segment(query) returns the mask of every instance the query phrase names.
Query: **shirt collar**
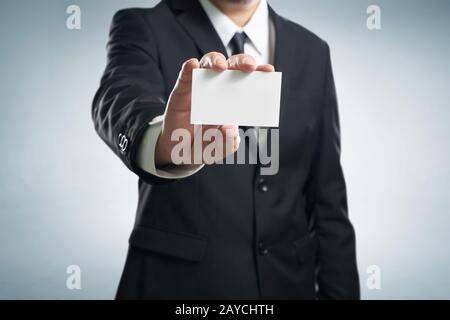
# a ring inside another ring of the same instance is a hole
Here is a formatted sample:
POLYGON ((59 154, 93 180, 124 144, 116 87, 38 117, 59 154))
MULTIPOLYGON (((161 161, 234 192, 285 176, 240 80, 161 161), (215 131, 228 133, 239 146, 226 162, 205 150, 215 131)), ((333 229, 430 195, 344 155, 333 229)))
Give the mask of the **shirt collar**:
POLYGON ((255 48, 260 54, 267 50, 267 42, 269 31, 269 14, 267 0, 261 0, 255 12, 246 25, 242 29, 238 26, 226 15, 208 0, 199 0, 202 6, 218 34, 224 46, 227 47, 236 32, 240 32, 244 31, 255 48))

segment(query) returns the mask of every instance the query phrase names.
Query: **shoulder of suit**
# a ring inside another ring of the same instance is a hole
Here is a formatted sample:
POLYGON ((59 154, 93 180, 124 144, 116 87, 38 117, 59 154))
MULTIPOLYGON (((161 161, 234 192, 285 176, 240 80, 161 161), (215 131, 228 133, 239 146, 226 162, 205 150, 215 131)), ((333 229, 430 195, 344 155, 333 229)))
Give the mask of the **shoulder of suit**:
POLYGON ((135 15, 140 16, 144 18, 149 17, 156 17, 160 14, 167 13, 169 9, 166 2, 165 1, 161 1, 156 5, 155 6, 150 8, 136 7, 132 7, 118 10, 115 15, 120 16, 135 15))
POLYGON ((298 41, 310 48, 315 49, 328 50, 328 46, 327 42, 312 31, 297 23, 286 18, 279 16, 280 19, 287 29, 292 35, 298 41))
POLYGON ((122 9, 118 10, 114 15, 112 25, 113 27, 122 23, 128 23, 136 28, 140 27, 155 26, 161 26, 165 24, 170 14, 171 14, 166 2, 162 1, 155 6, 150 8, 134 7, 122 9))

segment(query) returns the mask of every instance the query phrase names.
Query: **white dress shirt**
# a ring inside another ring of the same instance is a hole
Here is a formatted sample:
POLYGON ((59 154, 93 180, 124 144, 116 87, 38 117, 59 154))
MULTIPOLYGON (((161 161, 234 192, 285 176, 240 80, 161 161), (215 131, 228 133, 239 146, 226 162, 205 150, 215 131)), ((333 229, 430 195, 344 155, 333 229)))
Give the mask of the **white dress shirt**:
MULTIPOLYGON (((266 0, 261 0, 256 10, 247 24, 243 27, 238 26, 226 15, 208 0, 199 0, 200 3, 207 15, 227 51, 229 57, 233 49, 228 45, 236 32, 245 32, 248 38, 244 46, 244 52, 254 57, 258 65, 268 63, 273 64, 275 45, 275 31, 272 21, 270 20, 268 6, 266 0)), ((178 179, 190 176, 202 169, 203 165, 191 165, 169 166, 164 168, 164 170, 156 168, 155 163, 155 155, 156 143, 162 128, 163 115, 154 118, 144 135, 137 154, 137 164, 144 170, 158 177, 170 179, 178 179)), ((265 139, 265 137, 258 137, 261 144, 261 139, 265 139)))

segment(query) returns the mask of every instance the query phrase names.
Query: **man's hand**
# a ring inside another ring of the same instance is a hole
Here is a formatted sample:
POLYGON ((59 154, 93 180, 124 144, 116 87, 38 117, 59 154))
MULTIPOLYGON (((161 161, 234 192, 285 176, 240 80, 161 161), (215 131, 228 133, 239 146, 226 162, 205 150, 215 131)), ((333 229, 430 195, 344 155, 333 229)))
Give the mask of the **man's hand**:
MULTIPOLYGON (((179 141, 171 141, 171 136, 174 131, 181 128, 188 130, 192 138, 191 147, 194 139, 194 125, 190 124, 191 101, 192 73, 193 69, 200 68, 211 69, 220 72, 227 70, 239 70, 245 72, 261 71, 264 72, 273 72, 275 68, 271 65, 261 65, 257 66, 253 57, 246 54, 241 54, 230 57, 228 60, 220 53, 216 52, 211 52, 203 56, 199 62, 197 59, 190 59, 183 64, 176 83, 169 97, 161 133, 156 145, 155 160, 155 164, 159 167, 172 164, 171 157, 172 149, 179 141)), ((205 125, 202 128, 203 131, 213 128, 220 131, 224 140, 222 146, 232 145, 232 150, 224 150, 217 160, 220 160, 237 151, 240 143, 238 125, 224 124, 219 126, 205 125)))

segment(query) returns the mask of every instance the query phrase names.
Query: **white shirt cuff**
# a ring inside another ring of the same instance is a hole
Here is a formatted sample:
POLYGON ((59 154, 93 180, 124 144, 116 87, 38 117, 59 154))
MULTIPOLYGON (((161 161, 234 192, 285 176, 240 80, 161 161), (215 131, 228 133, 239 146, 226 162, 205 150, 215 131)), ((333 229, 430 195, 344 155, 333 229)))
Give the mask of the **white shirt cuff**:
POLYGON ((161 115, 153 119, 143 136, 137 152, 137 163, 140 168, 145 171, 160 178, 173 179, 180 179, 188 177, 196 173, 204 167, 204 165, 170 165, 161 169, 157 169, 155 163, 155 154, 156 144, 162 129, 163 115, 161 115))

